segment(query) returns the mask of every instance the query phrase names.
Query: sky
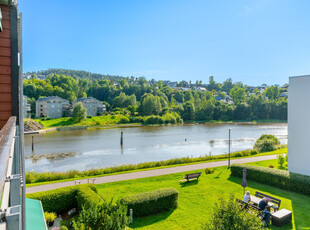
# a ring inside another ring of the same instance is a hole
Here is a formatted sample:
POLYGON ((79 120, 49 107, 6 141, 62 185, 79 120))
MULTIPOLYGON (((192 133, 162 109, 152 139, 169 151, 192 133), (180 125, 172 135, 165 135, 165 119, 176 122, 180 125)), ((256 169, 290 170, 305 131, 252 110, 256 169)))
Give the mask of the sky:
POLYGON ((210 76, 214 76, 215 82, 222 82, 231 77, 234 82, 242 82, 247 85, 276 84, 281 85, 288 82, 288 77, 293 76, 310 74, 310 0, 223 0, 219 1, 213 0, 96 0, 89 1, 73 0, 19 0, 19 9, 22 14, 23 26, 23 72, 43 70, 50 68, 61 68, 87 71, 97 73, 124 76, 144 76, 148 79, 178 81, 185 80, 194 82, 198 79, 207 84, 210 76))

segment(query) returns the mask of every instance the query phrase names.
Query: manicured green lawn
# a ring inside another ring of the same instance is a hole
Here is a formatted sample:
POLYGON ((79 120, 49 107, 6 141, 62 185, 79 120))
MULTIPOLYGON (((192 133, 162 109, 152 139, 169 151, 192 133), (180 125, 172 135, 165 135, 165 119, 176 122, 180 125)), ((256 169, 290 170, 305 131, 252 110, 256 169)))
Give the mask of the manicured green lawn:
MULTIPOLYGON (((243 194, 243 189, 241 186, 241 178, 230 177, 230 171, 225 167, 215 168, 214 174, 205 175, 203 172, 198 182, 178 183, 186 173, 181 173, 155 177, 140 179, 109 183, 97 185, 98 191, 100 195, 108 200, 114 198, 114 200, 127 195, 154 190, 161 188, 176 188, 179 192, 179 207, 173 211, 169 211, 155 215, 143 218, 138 218, 134 220, 134 224, 129 226, 134 229, 154 229, 158 230, 179 229, 199 229, 201 225, 209 220, 211 212, 215 202, 221 197, 229 197, 232 192, 238 198, 242 198, 243 194)), ((248 181, 248 187, 245 189, 248 190, 253 194, 258 191, 272 195, 282 200, 281 207, 289 210, 293 210, 293 223, 281 228, 271 227, 271 229, 307 229, 310 225, 310 197, 250 181, 248 181)))
POLYGON ((286 170, 287 166, 286 162, 282 168, 278 163, 278 160, 276 159, 273 160, 261 161, 248 163, 246 164, 260 166, 265 167, 269 167, 270 165, 274 166, 275 170, 276 169, 286 170))

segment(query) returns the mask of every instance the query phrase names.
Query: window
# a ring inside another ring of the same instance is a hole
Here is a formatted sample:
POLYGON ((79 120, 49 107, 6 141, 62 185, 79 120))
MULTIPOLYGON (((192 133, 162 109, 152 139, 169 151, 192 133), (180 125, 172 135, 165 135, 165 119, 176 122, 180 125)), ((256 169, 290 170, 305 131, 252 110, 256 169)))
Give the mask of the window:
POLYGON ((42 103, 40 106, 41 107, 43 107, 42 103))
POLYGON ((43 111, 42 107, 40 111, 43 111))

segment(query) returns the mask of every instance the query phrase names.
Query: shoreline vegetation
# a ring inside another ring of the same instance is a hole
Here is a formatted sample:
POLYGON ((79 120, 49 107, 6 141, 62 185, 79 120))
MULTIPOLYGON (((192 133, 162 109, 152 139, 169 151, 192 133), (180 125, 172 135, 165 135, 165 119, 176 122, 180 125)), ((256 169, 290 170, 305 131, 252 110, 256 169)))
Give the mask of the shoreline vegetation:
POLYGON ((246 124, 269 123, 287 123, 286 120, 271 119, 257 120, 245 120, 223 121, 219 120, 201 121, 189 121, 183 122, 179 119, 175 119, 175 120, 171 117, 157 116, 135 117, 123 115, 106 115, 102 116, 87 117, 87 119, 77 123, 75 123, 71 117, 55 118, 56 119, 44 118, 33 119, 25 118, 25 124, 28 128, 28 132, 32 132, 42 130, 46 131, 47 130, 56 131, 93 128, 112 128, 125 127, 148 126, 154 126, 192 124, 239 124, 241 123, 246 124), (147 119, 152 120, 147 123, 147 119))
MULTIPOLYGON (((95 168, 83 171, 73 170, 62 172, 38 172, 30 171, 26 172, 26 182, 27 186, 33 186, 48 183, 52 183, 86 178, 90 177, 94 177, 131 172, 170 167, 201 163, 213 161, 222 160, 228 159, 228 154, 223 154, 219 155, 207 155, 195 158, 187 157, 180 158, 176 158, 164 161, 148 162, 136 164, 129 164, 112 167, 102 168, 95 168)), ((280 148, 271 152, 260 153, 255 150, 247 150, 239 151, 231 153, 231 158, 241 158, 258 156, 267 155, 271 155, 282 154, 287 153, 287 148, 280 148)))

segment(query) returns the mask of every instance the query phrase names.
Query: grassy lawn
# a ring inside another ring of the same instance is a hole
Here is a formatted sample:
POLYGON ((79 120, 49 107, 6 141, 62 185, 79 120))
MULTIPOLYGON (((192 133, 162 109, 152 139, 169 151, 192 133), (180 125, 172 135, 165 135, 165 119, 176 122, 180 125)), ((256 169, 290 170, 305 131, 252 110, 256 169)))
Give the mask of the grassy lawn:
MULTIPOLYGON (((179 192, 179 207, 173 211, 168 211, 160 214, 142 218, 138 218, 134 220, 134 224, 129 226, 133 229, 154 229, 158 230, 179 229, 199 229, 201 225, 209 220, 212 209, 219 197, 229 197, 232 192, 238 198, 242 198, 243 194, 243 189, 241 186, 241 178, 230 177, 230 171, 225 167, 215 168, 214 174, 205 175, 203 172, 198 182, 178 183, 186 173, 171 174, 162 176, 132 180, 103 184, 97 185, 99 194, 109 200, 113 198, 116 199, 127 195, 150 191, 162 188, 176 188, 179 192)), ((281 207, 293 211, 293 222, 285 227, 279 228, 271 226, 271 229, 310 229, 310 213, 310 197, 250 181, 248 181, 248 190, 253 194, 258 191, 272 195, 282 200, 281 207)))
POLYGON ((86 120, 79 123, 75 123, 71 117, 67 117, 51 119, 47 120, 41 119, 35 119, 33 120, 41 124, 46 128, 58 127, 71 126, 86 126, 90 127, 95 126, 106 126, 120 124, 121 117, 122 118, 126 116, 122 115, 106 115, 104 116, 96 116, 89 118, 86 120))
POLYGON ((268 166, 273 165, 275 169, 287 170, 286 169, 287 167, 286 162, 282 168, 278 163, 278 160, 276 159, 273 160, 261 161, 248 163, 246 164, 259 166, 266 167, 270 167, 268 166))
MULTIPOLYGON (((215 160, 200 161, 182 164, 176 164, 172 165, 155 167, 147 168, 143 168, 127 171, 122 171, 113 173, 97 175, 93 176, 79 176, 77 175, 72 178, 68 179, 64 179, 51 181, 32 183, 30 183, 26 184, 26 187, 30 187, 35 186, 47 184, 62 182, 83 179, 91 177, 99 177, 112 175, 128 173, 135 172, 150 170, 166 168, 182 166, 202 163, 220 161, 227 161, 227 159, 213 159, 215 160)), ((273 155, 287 153, 287 148, 283 148, 281 149, 275 150, 270 152, 260 153, 252 156, 240 157, 232 158, 235 159, 261 156, 268 155, 273 155)), ((251 164, 256 164, 258 163, 258 165, 262 166, 260 162, 259 162, 255 162, 251 164)), ((269 165, 268 163, 266 167, 270 166, 269 165)), ((276 160, 271 160, 274 161, 278 161, 276 160)))

